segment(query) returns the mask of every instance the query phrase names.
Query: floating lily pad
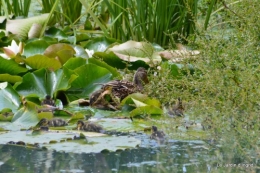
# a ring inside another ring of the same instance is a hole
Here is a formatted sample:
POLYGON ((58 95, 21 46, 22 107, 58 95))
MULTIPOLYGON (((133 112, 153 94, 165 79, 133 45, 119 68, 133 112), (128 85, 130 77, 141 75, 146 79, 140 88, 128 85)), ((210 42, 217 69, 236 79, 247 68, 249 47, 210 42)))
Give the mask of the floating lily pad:
POLYGON ((14 61, 12 60, 8 60, 1 57, 0 58, 0 74, 4 74, 6 73, 11 75, 15 75, 29 71, 28 70, 28 69, 18 64, 14 61))
POLYGON ((0 110, 4 109, 5 108, 10 108, 14 113, 17 110, 21 103, 19 94, 13 89, 11 85, 6 82, 2 82, 4 83, 0 83, 0 110))
POLYGON ((41 54, 41 56, 49 45, 50 44, 46 42, 48 41, 42 40, 40 40, 36 39, 38 40, 33 40, 27 43, 26 44, 24 48, 23 56, 24 54, 27 57, 29 57, 34 55, 41 54))
POLYGON ((74 141, 52 144, 48 144, 42 145, 49 149, 53 149, 57 151, 69 152, 78 153, 97 153, 101 152, 105 150, 112 151, 122 150, 130 148, 133 148, 137 146, 141 143, 138 139, 132 137, 124 136, 105 136, 103 137, 99 137, 87 138, 87 142, 86 140, 85 143, 74 141))
POLYGON ((60 69, 56 71, 55 72, 44 69, 40 69, 31 73, 27 73, 27 74, 23 76, 23 82, 17 85, 16 87, 16 91, 18 91, 21 95, 26 96, 30 96, 30 95, 39 97, 42 99, 47 95, 53 96, 54 94, 55 93, 61 90, 63 91, 68 89, 73 81, 78 77, 70 71, 65 69, 64 70, 60 69))
POLYGON ((61 64, 57 59, 46 57, 48 56, 40 55, 36 55, 29 57, 24 60, 27 65, 34 69, 36 69, 47 68, 55 71, 56 70, 60 68, 61 68, 61 64))
POLYGON ((13 83, 20 82, 22 81, 22 77, 16 75, 4 74, 0 74, 0 81, 5 82, 13 83))
POLYGON ((135 62, 139 60, 143 61, 152 66, 161 62, 161 58, 159 54, 157 53, 152 45, 146 42, 139 42, 133 41, 129 41, 122 44, 114 46, 114 47, 108 49, 106 52, 112 52, 116 55, 121 59, 127 62, 135 62))

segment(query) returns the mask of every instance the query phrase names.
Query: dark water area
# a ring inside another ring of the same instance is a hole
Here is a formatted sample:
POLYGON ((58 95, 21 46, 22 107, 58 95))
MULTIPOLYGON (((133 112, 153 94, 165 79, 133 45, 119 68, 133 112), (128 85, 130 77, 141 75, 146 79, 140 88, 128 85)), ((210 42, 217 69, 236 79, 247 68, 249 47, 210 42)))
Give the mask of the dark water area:
MULTIPOLYGON (((20 173, 89 173, 111 173, 116 172, 131 173, 151 173, 186 172, 237 172, 237 168, 226 165, 221 165, 218 162, 219 149, 213 147, 204 141, 187 141, 169 140, 162 144, 158 144, 158 142, 150 139, 144 135, 139 135, 142 139, 142 143, 139 147, 122 151, 101 153, 83 153, 81 154, 58 152, 51 150, 30 149, 22 146, 6 145, 0 145, 0 173, 11 173, 15 172, 20 173)), ((247 169, 251 172, 256 172, 260 171, 255 168, 256 164, 254 162, 254 168, 249 165, 248 168, 243 167, 242 172, 247 169)), ((233 159, 230 163, 241 162, 241 160, 233 159)), ((258 166, 260 161, 258 159, 258 166)))

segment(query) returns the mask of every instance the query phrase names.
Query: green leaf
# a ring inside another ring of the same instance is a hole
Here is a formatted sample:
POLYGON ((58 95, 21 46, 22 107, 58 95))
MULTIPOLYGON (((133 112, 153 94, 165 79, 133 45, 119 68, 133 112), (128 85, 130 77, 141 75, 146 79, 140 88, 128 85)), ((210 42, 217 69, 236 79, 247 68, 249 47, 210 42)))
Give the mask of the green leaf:
POLYGON ((129 41, 122 44, 114 46, 114 47, 108 49, 106 52, 112 52, 116 55, 121 59, 127 62, 135 62, 139 60, 143 61, 150 65, 150 66, 154 66, 154 64, 158 64, 161 62, 161 58, 159 54, 156 52, 155 51, 152 45, 146 42, 139 42, 133 41, 129 41))
POLYGON ((18 93, 13 89, 11 85, 6 82, 2 82, 4 83, 0 83, 0 110, 4 109, 5 108, 11 108, 14 113, 18 108, 19 107, 21 102, 20 101, 20 97, 18 93))
POLYGON ((60 69, 54 72, 53 71, 49 71, 45 69, 40 69, 32 73, 27 73, 27 74, 23 76, 23 82, 17 85, 16 89, 20 94, 24 96, 28 96, 32 95, 32 96, 36 95, 40 97, 42 99, 47 95, 51 95, 51 96, 55 95, 58 91, 64 91, 68 89, 73 81, 78 77, 75 75, 70 71, 65 68, 66 69, 60 69))
POLYGON ((22 81, 22 77, 14 75, 6 74, 0 74, 0 81, 5 82, 13 83, 20 82, 22 81))
POLYGON ((67 40, 68 36, 61 30, 54 27, 52 27, 46 31, 45 34, 45 35, 53 38, 57 38, 59 40, 57 41, 63 40, 67 40))
POLYGON ((163 110, 160 108, 155 106, 149 105, 147 106, 145 106, 139 107, 135 109, 130 112, 130 116, 133 117, 140 115, 142 116, 153 115, 161 115, 163 114, 163 110))
POLYGON ((15 75, 29 71, 28 70, 28 69, 18 64, 12 60, 8 60, 1 57, 0 58, 0 74, 4 74, 6 73, 11 75, 15 75))
POLYGON ((86 43, 83 47, 88 49, 90 50, 94 50, 96 52, 104 52, 109 46, 110 45, 116 42, 120 42, 120 41, 113 38, 101 37, 97 37, 93 39, 92 39, 86 43))
POLYGON ((104 83, 110 81, 112 78, 112 74, 105 68, 98 66, 94 64, 85 64, 75 69, 74 71, 78 76, 78 78, 77 79, 73 81, 72 86, 66 93, 71 96, 70 99, 71 101, 80 98, 88 97, 90 93, 92 93, 96 88, 100 88, 100 85, 95 85, 95 83, 104 83))
POLYGON ((26 55, 24 56, 28 57, 38 54, 43 54, 46 49, 49 45, 49 43, 48 43, 44 40, 37 40, 39 39, 31 41, 25 45, 23 55, 26 55))
POLYGON ((33 24, 39 24, 43 26, 43 25, 47 20, 49 14, 41 14, 43 15, 28 18, 24 19, 7 20, 6 27, 6 31, 16 35, 22 39, 26 39, 28 35, 29 31, 33 24))
POLYGON ((13 118, 12 121, 14 123, 21 128, 28 128, 37 124, 39 120, 37 115, 37 105, 35 103, 28 101, 27 101, 25 106, 20 109, 15 113, 13 118))
POLYGON ((61 43, 57 43, 59 44, 55 44, 51 45, 45 50, 44 55, 49 57, 52 58, 58 58, 58 59, 61 63, 62 64, 66 63, 71 57, 73 57, 76 52, 75 51, 72 46, 71 46, 67 44, 61 43))
POLYGON ((46 68, 51 69, 55 71, 60 68, 61 68, 61 65, 59 61, 53 58, 50 58, 43 55, 35 55, 30 57, 29 57, 24 60, 26 64, 32 68, 33 69, 37 69, 46 68))

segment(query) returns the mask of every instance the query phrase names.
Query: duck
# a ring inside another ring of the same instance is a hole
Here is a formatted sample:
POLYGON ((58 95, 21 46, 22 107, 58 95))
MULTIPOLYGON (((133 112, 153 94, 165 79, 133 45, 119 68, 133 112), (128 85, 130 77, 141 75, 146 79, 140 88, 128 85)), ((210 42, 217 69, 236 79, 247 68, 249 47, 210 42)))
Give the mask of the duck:
POLYGON ((142 92, 144 88, 144 84, 145 84, 149 83, 147 75, 147 70, 143 67, 139 67, 135 73, 134 75, 133 82, 120 80, 114 80, 104 84, 100 84, 103 86, 101 88, 90 95, 90 106, 98 108, 100 107, 105 108, 111 108, 117 111, 120 104, 121 99, 122 100, 129 95, 136 92, 142 92), (104 97, 107 96, 111 99, 108 100, 104 97))
POLYGON ((152 132, 150 136, 150 139, 160 140, 164 140, 165 136, 165 133, 162 131, 158 131, 158 128, 156 126, 152 126, 151 130, 152 132))
POLYGON ((46 95, 44 100, 42 100, 41 105, 45 105, 54 106, 55 107, 56 106, 54 101, 51 97, 50 95, 46 95))
POLYGON ((59 127, 68 125, 68 123, 64 120, 60 118, 54 118, 50 120, 45 119, 47 118, 42 118, 38 124, 39 124, 39 126, 55 127, 59 127))
POLYGON ((178 100, 176 104, 172 106, 168 106, 168 109, 167 109, 169 116, 173 117, 174 116, 183 116, 184 114, 184 107, 182 103, 182 101, 180 97, 178 97, 178 100))
POLYGON ((100 125, 89 122, 85 122, 81 120, 80 119, 77 123, 77 130, 80 130, 90 132, 96 132, 100 133, 100 132, 104 131, 102 126, 100 126, 100 125))

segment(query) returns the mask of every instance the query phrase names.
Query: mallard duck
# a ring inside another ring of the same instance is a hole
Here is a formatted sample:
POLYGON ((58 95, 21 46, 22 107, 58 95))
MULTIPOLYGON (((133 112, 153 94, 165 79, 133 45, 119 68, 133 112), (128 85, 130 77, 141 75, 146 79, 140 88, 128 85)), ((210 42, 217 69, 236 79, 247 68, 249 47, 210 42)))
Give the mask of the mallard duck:
POLYGON ((184 114, 183 115, 184 110, 183 103, 182 105, 182 101, 179 97, 178 100, 176 104, 172 106, 168 106, 168 114, 171 116, 183 116, 184 114))
POLYGON ((57 127, 64 126, 68 125, 68 123, 64 120, 60 118, 56 118, 49 120, 46 119, 46 118, 42 118, 44 119, 41 119, 39 123, 38 122, 39 126, 57 127))
POLYGON ((56 106, 54 101, 51 97, 50 95, 46 95, 45 99, 43 101, 42 99, 41 105, 48 105, 56 107, 54 106, 56 106))
POLYGON ((117 80, 114 80, 104 84, 102 84, 103 86, 98 90, 91 94, 90 99, 90 104, 92 107, 101 108, 109 108, 115 110, 117 110, 119 105, 120 105, 120 101, 129 95, 133 93, 142 91, 143 89, 143 85, 148 83, 147 72, 145 68, 141 67, 139 67, 136 72, 134 76, 133 82, 117 80), (107 96, 111 99, 106 99, 105 96, 107 96))
POLYGON ((158 131, 157 127, 156 126, 152 126, 151 130, 152 132, 151 136, 150 137, 151 139, 160 140, 164 140, 165 136, 164 132, 162 131, 158 131))
POLYGON ((77 129, 80 130, 86 131, 89 132, 101 132, 103 131, 103 127, 99 125, 89 122, 86 122, 86 123, 80 120, 77 122, 77 129))

